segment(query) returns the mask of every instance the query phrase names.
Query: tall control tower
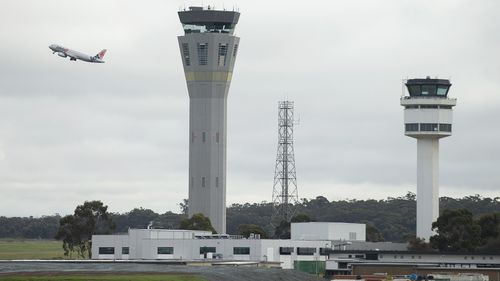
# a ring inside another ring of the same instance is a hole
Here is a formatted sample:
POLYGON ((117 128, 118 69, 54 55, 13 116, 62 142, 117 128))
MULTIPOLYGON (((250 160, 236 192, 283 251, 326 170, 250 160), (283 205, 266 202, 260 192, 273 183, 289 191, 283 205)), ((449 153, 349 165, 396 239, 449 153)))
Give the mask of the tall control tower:
POLYGON ((452 107, 456 105, 456 99, 451 99, 447 97, 451 84, 449 80, 439 79, 432 79, 428 77, 424 79, 409 79, 406 84, 410 96, 401 97, 401 105, 405 107, 404 113, 405 135, 417 139, 417 215, 416 236, 425 239, 429 241, 430 236, 434 235, 432 229, 432 222, 436 221, 439 215, 439 139, 444 137, 451 136, 452 128, 452 107))
POLYGON ((232 11, 221 11, 199 7, 189 7, 189 10, 178 12, 185 34, 178 38, 190 100, 189 143, 189 217, 197 213, 201 213, 210 218, 213 226, 218 233, 222 234, 226 233, 226 164, 227 98, 239 42, 239 38, 233 35, 240 13, 232 11))

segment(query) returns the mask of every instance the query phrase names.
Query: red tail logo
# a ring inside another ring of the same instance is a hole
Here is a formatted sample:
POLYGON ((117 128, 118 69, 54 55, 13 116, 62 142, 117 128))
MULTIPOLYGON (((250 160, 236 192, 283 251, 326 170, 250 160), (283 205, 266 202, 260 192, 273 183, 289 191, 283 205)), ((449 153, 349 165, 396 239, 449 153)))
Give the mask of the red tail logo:
POLYGON ((99 52, 97 56, 100 58, 98 59, 103 59, 104 56, 107 50, 105 49, 103 49, 103 50, 99 52))

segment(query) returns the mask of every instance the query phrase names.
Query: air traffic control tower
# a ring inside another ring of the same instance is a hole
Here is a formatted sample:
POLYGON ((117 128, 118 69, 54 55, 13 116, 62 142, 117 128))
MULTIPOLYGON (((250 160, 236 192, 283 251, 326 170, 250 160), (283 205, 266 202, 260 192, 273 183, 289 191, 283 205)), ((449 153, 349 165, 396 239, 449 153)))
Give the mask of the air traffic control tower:
POLYGON ((185 34, 178 38, 190 100, 189 141, 189 206, 188 211, 189 217, 197 213, 201 213, 208 217, 216 231, 221 234, 226 233, 226 168, 227 98, 238 48, 239 38, 233 35, 240 13, 233 11, 222 11, 199 7, 188 7, 190 9, 178 12, 185 34))
POLYGON ((425 239, 428 243, 430 236, 434 235, 432 229, 432 222, 436 221, 439 215, 439 139, 444 137, 451 136, 452 128, 452 107, 456 105, 456 99, 451 99, 447 96, 451 84, 449 80, 439 79, 432 79, 428 77, 424 79, 409 79, 406 84, 410 96, 401 97, 401 105, 405 107, 404 112, 405 135, 417 139, 417 215, 416 236, 425 239))

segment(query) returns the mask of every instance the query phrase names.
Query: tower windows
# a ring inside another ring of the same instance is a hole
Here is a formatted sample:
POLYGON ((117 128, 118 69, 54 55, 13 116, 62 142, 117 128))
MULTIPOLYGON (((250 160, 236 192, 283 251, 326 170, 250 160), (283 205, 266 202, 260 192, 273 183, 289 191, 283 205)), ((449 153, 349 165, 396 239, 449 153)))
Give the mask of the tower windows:
POLYGON ((238 48, 238 44, 235 44, 234 46, 233 53, 233 57, 236 57, 238 48))
POLYGON ((405 131, 408 132, 416 132, 420 131, 429 132, 435 131, 446 132, 451 132, 452 128, 452 124, 446 124, 426 123, 409 123, 405 124, 405 131))
POLYGON ((187 43, 183 43, 182 45, 182 49, 185 63, 186 66, 190 66, 190 60, 188 44, 187 43))
POLYGON ((219 177, 216 177, 215 180, 215 187, 219 187, 219 177))
POLYGON ((421 85, 422 96, 423 95, 431 95, 435 96, 436 94, 437 89, 436 85, 421 85))
POLYGON ((216 137, 215 140, 216 138, 216 143, 219 143, 219 132, 216 133, 216 137))
POLYGON ((193 131, 191 134, 191 142, 194 143, 195 139, 195 134, 193 131))
POLYGON ((206 141, 206 132, 202 132, 202 142, 205 143, 206 141))
POLYGON ((409 124, 405 124, 405 131, 410 132, 414 131, 418 131, 419 129, 418 123, 407 123, 409 124))
POLYGON ((447 132, 451 132, 451 129, 452 125, 450 124, 439 124, 439 131, 447 132))
POLYGON ((421 123, 420 126, 420 130, 423 131, 438 131, 438 124, 434 123, 421 123))
POLYGON ((207 65, 208 63, 208 43, 197 43, 197 47, 198 59, 199 65, 207 65))
POLYGON ((226 61, 228 44, 225 44, 219 43, 218 52, 218 65, 219 67, 224 66, 226 65, 226 61))
POLYGON ((202 177, 202 187, 205 187, 205 177, 202 177))

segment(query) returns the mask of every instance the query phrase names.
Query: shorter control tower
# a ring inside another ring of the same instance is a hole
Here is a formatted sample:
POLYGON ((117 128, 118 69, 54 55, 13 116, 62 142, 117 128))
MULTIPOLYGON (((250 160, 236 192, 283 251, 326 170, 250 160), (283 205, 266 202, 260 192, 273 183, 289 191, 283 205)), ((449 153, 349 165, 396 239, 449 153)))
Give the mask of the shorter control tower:
POLYGON ((428 77, 424 79, 409 79, 406 84, 410 96, 401 97, 401 105, 405 107, 404 113, 405 135, 417 139, 417 215, 416 236, 429 241, 430 236, 434 235, 432 229, 432 223, 438 219, 439 211, 439 139, 444 137, 451 136, 452 128, 452 107, 456 105, 456 99, 451 99, 447 96, 451 84, 449 80, 439 79, 432 79, 428 77))

